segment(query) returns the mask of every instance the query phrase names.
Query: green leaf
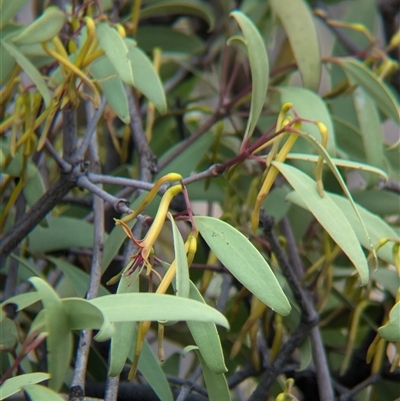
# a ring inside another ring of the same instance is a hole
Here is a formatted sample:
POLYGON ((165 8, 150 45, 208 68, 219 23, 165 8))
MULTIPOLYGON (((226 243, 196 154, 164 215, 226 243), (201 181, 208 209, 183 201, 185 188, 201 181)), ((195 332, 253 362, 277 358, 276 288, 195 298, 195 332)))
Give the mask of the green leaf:
MULTIPOLYGON (((2 352, 8 352, 12 351, 17 344, 19 340, 19 336, 16 324, 13 320, 8 318, 5 318, 0 321, 0 331, 1 335, 0 340, 0 348, 2 352)), ((1 390, 0 393, 1 396, 1 390)))
POLYGON ((13 38, 13 42, 18 45, 24 45, 45 42, 50 40, 60 32, 66 20, 66 14, 57 7, 55 6, 51 6, 46 8, 41 16, 35 20, 28 26, 17 36, 13 38))
POLYGON ((229 328, 229 323, 221 313, 209 306, 192 300, 170 295, 163 295, 151 293, 136 293, 132 294, 115 294, 101 297, 88 301, 99 308, 108 319, 112 322, 144 321, 165 320, 179 320, 209 322, 214 322, 224 327, 229 328))
POLYGON ((28 206, 31 206, 37 202, 46 191, 42 176, 39 172, 37 168, 33 163, 28 163, 28 176, 23 189, 24 196, 27 202, 28 206))
MULTIPOLYGON (((200 354, 211 371, 217 374, 228 371, 226 367, 220 339, 217 329, 214 323, 208 322, 198 322, 188 321, 187 324, 195 342, 199 349, 200 354)), ((205 301, 195 285, 190 280, 190 287, 189 298, 205 304, 205 301)))
MULTIPOLYGON (((358 87, 353 94, 356 111, 362 136, 365 154, 367 163, 382 170, 386 170, 386 161, 384 156, 383 141, 383 137, 379 115, 374 102, 362 88, 358 87)), ((368 175, 370 185, 376 185, 378 182, 378 177, 368 175)))
MULTIPOLYGON (((244 42, 248 51, 250 67, 252 78, 252 88, 250 114, 248 120, 244 137, 244 141, 247 141, 253 133, 262 110, 265 100, 268 87, 269 69, 269 62, 264 42, 258 30, 252 21, 244 14, 240 11, 234 11, 229 14, 238 22, 244 36, 244 42)), ((228 44, 231 42, 232 38, 228 40, 228 44)))
MULTIPOLYGON (((86 272, 72 264, 62 259, 49 256, 47 259, 52 262, 55 266, 61 270, 69 282, 75 293, 79 297, 85 297, 89 287, 90 276, 86 272)), ((110 292, 102 285, 100 285, 99 290, 99 296, 109 295, 110 292)))
POLYGON ((31 384, 33 385, 24 386, 22 389, 29 395, 29 399, 32 401, 44 401, 42 400, 51 401, 64 401, 64 398, 63 398, 58 394, 50 389, 46 387, 39 385, 31 384))
POLYGON ((400 124, 399 105, 389 86, 362 62, 354 58, 346 57, 335 60, 335 63, 339 64, 344 70, 348 76, 364 89, 375 101, 377 106, 383 114, 392 119, 398 124, 400 124))
POLYGON ((41 296, 39 293, 35 292, 29 292, 27 293, 19 294, 15 296, 9 298, 5 300, 1 303, 1 307, 3 307, 8 304, 13 304, 17 305, 17 311, 18 311, 22 310, 31 305, 41 300, 41 296))
MULTIPOLYGON (((321 122, 325 125, 328 131, 328 137, 327 152, 333 156, 336 152, 335 133, 330 114, 325 103, 319 95, 307 89, 296 87, 279 87, 279 91, 281 95, 281 103, 283 104, 288 102, 292 103, 297 114, 302 118, 321 122)), ((321 142, 321 136, 320 132, 315 124, 304 122, 302 122, 302 130, 310 134, 319 142, 321 142)))
POLYGON ((395 270, 392 270, 383 268, 379 268, 371 273, 371 278, 375 280, 378 283, 388 292, 395 298, 396 298, 398 290, 400 287, 400 278, 395 270))
POLYGON ((203 19, 208 23, 210 31, 214 29, 215 24, 215 20, 214 11, 205 2, 192 0, 179 1, 173 0, 164 0, 149 5, 143 8, 140 12, 140 19, 152 17, 157 16, 163 16, 170 14, 188 15, 192 15, 197 16, 203 19))
POLYGON ((317 93, 321 76, 321 58, 316 30, 312 13, 304 0, 271 0, 270 4, 273 11, 279 18, 284 28, 289 41, 302 77, 303 86, 317 93))
POLYGON ((0 387, 1 400, 2 400, 20 391, 23 386, 26 386, 50 379, 50 375, 47 373, 37 372, 39 373, 30 373, 24 374, 14 377, 7 379, 0 387))
POLYGON ((159 362, 155 356, 150 346, 146 340, 144 340, 142 345, 142 349, 139 360, 138 364, 138 368, 142 374, 153 390, 157 395, 161 401, 173 401, 173 398, 170 386, 160 366, 159 362))
POLYGON ((266 261, 250 241, 240 232, 225 222, 212 217, 202 216, 197 216, 194 218, 197 227, 201 235, 225 267, 251 292, 264 303, 280 314, 287 315, 290 311, 291 307, 278 282, 270 267, 266 261))
POLYGON ((105 22, 101 22, 96 27, 96 35, 99 41, 100 46, 104 51, 107 57, 118 73, 123 82, 129 85, 134 85, 133 73, 131 64, 128 58, 128 49, 123 39, 115 29, 109 26, 109 24, 105 22))
POLYGON ((66 249, 74 247, 83 248, 93 248, 93 225, 81 219, 59 216, 61 217, 48 218, 48 227, 45 228, 38 226, 29 234, 29 250, 33 253, 45 253, 57 250, 66 249))
POLYGON ((72 349, 72 335, 69 330, 69 326, 68 317, 64 310, 63 305, 52 287, 43 280, 37 277, 32 277, 30 281, 42 297, 41 301, 45 312, 45 323, 48 334, 47 340, 47 348, 48 352, 47 356, 48 366, 48 370, 51 376, 49 382, 49 387, 55 390, 59 390, 62 384, 69 365, 72 349))
POLYGON ((68 317, 69 330, 97 329, 101 328, 104 323, 104 319, 103 315, 100 310, 86 300, 79 298, 66 298, 61 300, 64 311, 68 317))
MULTIPOLYGON (((332 198, 330 194, 325 191, 325 196, 321 197, 317 191, 317 185, 315 181, 302 172, 286 164, 278 162, 272 162, 284 176, 310 211, 322 226, 350 259, 358 271, 363 285, 367 284, 369 277, 369 271, 368 264, 357 237, 351 224, 332 198)), ((288 199, 293 201, 293 196, 288 195, 288 199)), ((358 221, 356 225, 361 225, 358 221)))
POLYGON ((160 26, 146 26, 138 28, 136 38, 140 48, 147 52, 152 52, 154 48, 160 48, 163 53, 191 54, 200 52, 203 48, 203 42, 195 35, 187 35, 176 30, 170 27, 160 26))
MULTIPOLYGON (((136 333, 136 323, 132 321, 127 322, 119 322, 113 323, 115 331, 111 339, 109 370, 109 375, 116 378, 122 371, 128 357, 131 345, 135 343, 136 333)), ((137 270, 129 277, 122 275, 118 285, 117 294, 132 293, 139 293, 139 271, 137 270)))
POLYGON ((399 194, 391 191, 383 190, 374 189, 370 190, 365 190, 354 193, 353 196, 354 201, 371 212, 375 214, 387 216, 399 214, 399 210, 400 198, 399 194))
POLYGON ((389 341, 395 342, 400 341, 400 302, 397 302, 390 311, 389 316, 389 321, 384 325, 378 328, 378 334, 383 338, 389 341))
POLYGON ((196 346, 187 346, 183 351, 184 356, 189 352, 193 350, 195 351, 200 361, 207 390, 208 396, 209 401, 230 401, 231 399, 229 390, 224 373, 214 373, 208 366, 205 362, 201 354, 196 346))
POLYGON ((173 240, 175 256, 176 265, 175 288, 176 295, 182 297, 188 298, 190 289, 189 269, 186 256, 185 247, 182 237, 176 224, 173 218, 171 213, 168 213, 168 217, 171 221, 173 234, 173 240))
POLYGON ((2 40, 2 45, 15 60, 29 77, 35 85, 42 96, 46 107, 49 107, 51 102, 51 95, 45 81, 39 72, 35 67, 17 48, 10 44, 2 40))
POLYGON ((98 82, 107 101, 118 117, 126 124, 130 124, 130 118, 127 97, 121 78, 116 75, 116 71, 111 62, 108 58, 104 56, 96 60, 90 64, 90 72, 98 82))
POLYGON ((286 195, 290 192, 290 188, 286 185, 275 188, 269 193, 265 201, 264 200, 263 208, 267 214, 273 217, 275 222, 278 223, 287 213, 290 207, 290 203, 285 200, 286 195))
MULTIPOLYGON (((3 85, 11 76, 14 70, 16 63, 14 59, 11 55, 6 49, 3 45, 3 41, 1 41, 0 44, 0 85, 3 85)), ((1 16, 3 14, 1 13, 0 13, 1 16)))
POLYGON ((161 114, 165 114, 167 110, 167 106, 165 94, 162 83, 159 76, 154 69, 153 65, 145 53, 135 45, 128 45, 128 58, 131 62, 133 71, 133 75, 136 88, 146 96, 155 106, 160 113, 161 114))
POLYGON ((3 26, 10 23, 16 15, 20 9, 24 7, 28 0, 12 0, 14 1, 6 0, 1 0, 0 3, 0 10, 1 8, 0 17, 0 28, 3 28, 3 26))

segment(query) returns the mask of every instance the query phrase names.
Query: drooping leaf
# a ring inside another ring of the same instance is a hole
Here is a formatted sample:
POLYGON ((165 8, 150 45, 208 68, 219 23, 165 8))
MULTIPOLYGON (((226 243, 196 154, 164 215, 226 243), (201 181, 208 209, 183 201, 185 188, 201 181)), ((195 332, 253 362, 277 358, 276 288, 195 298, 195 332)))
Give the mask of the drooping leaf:
MULTIPOLYGON (((383 136, 378 111, 373 101, 363 88, 357 87, 353 94, 355 106, 363 141, 365 155, 367 163, 382 170, 386 170, 386 161, 384 156, 383 141, 383 136)), ((378 183, 378 177, 369 175, 369 182, 372 186, 378 183)))
POLYGON ((145 6, 140 12, 140 19, 158 16, 164 16, 170 14, 188 15, 192 15, 197 16, 203 19, 207 22, 209 26, 209 30, 213 29, 215 25, 215 17, 214 12, 207 3, 201 1, 191 0, 180 1, 172 0, 164 0, 145 6))
POLYGON ((161 114, 165 114, 167 110, 166 98, 162 83, 159 76, 154 69, 153 65, 145 53, 139 48, 126 39, 128 46, 128 58, 131 62, 135 87, 148 98, 148 100, 152 102, 160 113, 161 114))
MULTIPOLYGON (((226 367, 220 339, 217 329, 214 323, 208 322, 198 322, 188 321, 187 324, 195 342, 204 361, 212 372, 219 374, 227 371, 226 367)), ((199 302, 205 303, 204 299, 197 288, 191 280, 190 283, 190 287, 189 298, 193 299, 199 302)))
MULTIPOLYGON (((235 18, 243 33, 244 38, 244 42, 247 48, 248 52, 250 67, 252 78, 252 88, 250 114, 248 120, 243 140, 246 141, 251 137, 261 113, 265 100, 268 87, 269 69, 269 62, 264 42, 258 30, 252 21, 245 14, 240 11, 234 11, 230 13, 231 17, 235 18)), ((228 42, 228 44, 232 41, 232 37, 228 42)))
POLYGON ((227 269, 251 292, 264 303, 280 314, 287 315, 290 311, 291 307, 278 282, 270 267, 266 261, 250 241, 240 232, 225 222, 212 217, 202 216, 197 216, 194 218, 197 227, 201 235, 218 258, 227 269))
POLYGON ((15 0, 11 1, 7 0, 1 0, 0 3, 0 10, 1 8, 0 17, 0 28, 3 28, 3 26, 11 22, 18 12, 26 4, 28 0, 15 0))
POLYGON ((341 66, 347 74, 369 94, 383 114, 394 120, 396 124, 400 124, 400 120, 399 105, 389 86, 362 62, 354 58, 346 57, 338 59, 334 61, 341 66))
POLYGON ((9 43, 2 41, 2 45, 7 51, 15 60, 19 64, 22 69, 29 77, 35 85, 42 96, 46 107, 49 107, 51 102, 51 95, 45 81, 39 72, 29 59, 28 59, 14 46, 9 43))
POLYGON ((173 397, 172 395, 170 386, 162 370, 159 362, 155 356, 150 346, 146 340, 142 343, 142 349, 139 360, 138 364, 138 368, 143 376, 152 388, 157 395, 161 401, 173 401, 173 397))
POLYGON ((40 385, 32 384, 33 385, 24 386, 22 389, 29 395, 29 399, 32 401, 44 401, 42 400, 51 401, 64 401, 64 399, 60 395, 48 388, 40 385))
POLYGON ((96 35, 99 41, 100 46, 104 51, 107 57, 112 64, 122 80, 124 82, 129 85, 134 85, 133 73, 131 64, 128 58, 128 49, 124 41, 117 31, 114 29, 106 22, 101 22, 96 27, 96 35))
MULTIPOLYGON (((126 363, 132 344, 135 344, 136 332, 136 322, 132 321, 127 322, 117 322, 113 323, 115 331, 111 339, 109 370, 108 374, 113 377, 117 377, 121 373, 123 368, 126 363)), ((138 269, 129 277, 122 275, 118 285, 117 294, 132 293, 139 293, 139 280, 138 269)))
MULTIPOLYGON (((356 235, 352 226, 342 211, 326 191, 324 198, 318 194, 316 182, 299 170, 286 164, 278 162, 272 162, 284 176, 295 190, 297 194, 306 205, 309 210, 348 257, 352 262, 358 271, 363 285, 367 284, 369 277, 369 270, 366 258, 360 246, 360 243, 356 235)), ((294 197, 288 197, 290 201, 294 197)), ((360 225, 359 221, 356 225, 360 225)))
POLYGON ((60 32, 66 20, 66 14, 57 7, 55 6, 50 6, 44 10, 43 14, 29 25, 17 36, 13 38, 13 42, 18 45, 25 45, 44 42, 51 40, 54 37, 60 32))
POLYGON ((47 353, 48 370, 51 376, 49 382, 49 387, 57 391, 61 386, 68 368, 71 356, 72 348, 72 335, 69 329, 68 315, 65 312, 61 301, 50 285, 43 280, 37 277, 33 277, 29 279, 41 297, 41 301, 45 311, 45 319, 46 331, 48 332, 47 343, 48 355, 47 353))
POLYGON ((175 256, 176 265, 175 288, 176 295, 182 297, 188 298, 190 289, 189 273, 189 269, 187 260, 186 256, 185 247, 182 237, 176 224, 172 216, 172 214, 168 213, 168 217, 171 221, 173 233, 173 240, 175 256))
MULTIPOLYGON (((298 87, 279 87, 279 91, 281 95, 281 104, 290 102, 299 116, 305 119, 322 122, 327 129, 328 133, 327 151, 331 156, 335 156, 336 150, 335 131, 332 122, 330 114, 326 106, 326 104, 319 95, 307 89, 298 87)), ((317 140, 321 143, 321 136, 320 132, 315 124, 304 122, 302 122, 302 130, 312 135, 317 140)))
POLYGON ((151 293, 135 293, 131 294, 118 294, 99 297, 88 301, 100 309, 103 314, 112 322, 144 321, 163 320, 178 320, 210 322, 214 322, 224 327, 229 328, 229 324, 225 317, 219 312, 211 307, 196 301, 170 295, 163 295, 151 293))
POLYGON ((302 77, 304 87, 316 92, 319 86, 321 75, 321 58, 317 33, 311 11, 304 0, 271 0, 270 4, 274 13, 278 16, 284 28, 289 41, 302 77))
POLYGON ((397 302, 390 311, 389 316, 389 321, 384 325, 378 328, 378 332, 380 336, 388 341, 396 342, 400 340, 400 302, 397 302))
POLYGON ((116 75, 116 71, 111 62, 106 56, 99 58, 90 64, 90 71, 93 76, 98 82, 107 101, 116 114, 125 124, 129 124, 130 118, 127 97, 121 78, 116 75))
POLYGON ((211 401, 230 401, 231 399, 229 390, 226 379, 224 373, 216 373, 211 370, 206 363, 199 351, 198 347, 194 346, 187 346, 183 351, 184 356, 189 352, 193 350, 195 351, 200 361, 208 395, 208 399, 211 401))
POLYGON ((0 394, 2 400, 20 391, 23 386, 26 386, 50 379, 50 375, 47 373, 38 372, 36 373, 28 373, 7 379, 0 387, 0 394))

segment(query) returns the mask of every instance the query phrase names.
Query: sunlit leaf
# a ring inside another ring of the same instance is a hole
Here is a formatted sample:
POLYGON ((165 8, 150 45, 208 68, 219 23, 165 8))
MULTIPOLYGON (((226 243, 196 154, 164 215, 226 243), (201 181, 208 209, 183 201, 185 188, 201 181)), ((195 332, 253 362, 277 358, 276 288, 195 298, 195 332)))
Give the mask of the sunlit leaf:
MULTIPOLYGON (((299 170, 286 164, 276 162, 272 162, 284 176, 313 215, 350 259, 358 271, 363 285, 367 284, 369 277, 369 270, 366 258, 362 250, 358 239, 351 224, 331 196, 326 191, 324 198, 318 194, 316 182, 299 170)), ((289 195, 288 199, 292 201, 294 199, 289 195)), ((356 225, 361 225, 358 221, 356 225)))
POLYGON ((100 297, 89 301, 100 309, 107 318, 112 322, 144 321, 163 320, 182 320, 191 321, 214 322, 224 327, 229 328, 229 324, 224 316, 219 312, 211 307, 196 301, 171 295, 148 293, 134 293, 132 294, 117 294, 100 297))
POLYGON ((393 119, 398 125, 400 122, 399 105, 389 86, 362 62, 354 58, 344 57, 336 60, 335 63, 339 64, 351 78, 365 90, 375 101, 377 106, 383 114, 393 119))
POLYGON ((100 46, 104 51, 107 57, 118 73, 123 82, 129 85, 134 85, 133 73, 131 64, 128 59, 128 49, 123 39, 116 30, 112 28, 107 22, 101 22, 96 27, 96 35, 99 41, 100 46))
POLYGON ((47 341, 46 339, 48 352, 47 356, 48 370, 51 376, 49 382, 49 387, 58 391, 62 384, 69 365, 72 349, 72 335, 69 329, 69 325, 68 316, 65 312, 62 303, 53 289, 43 280, 37 277, 33 277, 29 279, 40 295, 42 304, 45 311, 45 323, 48 334, 47 341))
POLYGON ((64 398, 63 398, 58 394, 50 389, 46 387, 39 385, 31 384, 33 385, 24 386, 23 389, 28 395, 30 400, 33 401, 44 401, 42 400, 51 401, 64 401, 64 398))
POLYGON ((145 53, 135 45, 128 41, 128 58, 131 62, 135 87, 148 98, 148 100, 152 102, 161 114, 165 114, 167 109, 166 99, 162 83, 159 76, 154 69, 153 65, 145 53))
POLYGON ((19 45, 25 45, 49 41, 59 33, 66 21, 66 14, 57 7, 55 6, 50 6, 44 10, 43 14, 29 25, 17 36, 13 38, 13 42, 19 45))
POLYGON ((317 33, 311 11, 304 0, 271 0, 270 4, 274 13, 278 16, 284 28, 287 35, 299 69, 302 77, 304 87, 316 92, 319 86, 321 75, 321 59, 318 40, 317 33))
POLYGON ((177 226, 171 214, 169 212, 168 217, 171 221, 173 233, 173 240, 175 256, 176 266, 175 287, 176 295, 178 296, 187 298, 189 295, 189 271, 184 242, 177 226))
POLYGON ((26 386, 47 380, 51 377, 48 373, 36 372, 38 373, 28 373, 7 379, 0 387, 1 399, 4 399, 20 391, 23 386, 26 386))
MULTIPOLYGON (((240 11, 234 11, 229 15, 237 21, 243 33, 244 38, 244 42, 247 48, 248 52, 250 67, 252 78, 252 88, 250 114, 248 120, 244 137, 244 141, 248 140, 253 133, 264 104, 268 87, 269 67, 268 55, 267 54, 264 42, 258 30, 254 24, 245 14, 240 11)), ((228 42, 229 44, 232 40, 232 38, 228 42)))
POLYGON ((167 14, 192 15, 197 16, 203 19, 207 22, 209 26, 209 30, 213 29, 215 25, 215 17, 214 12, 207 3, 201 1, 189 0, 182 1, 172 0, 164 0, 145 6, 140 12, 140 19, 151 17, 169 15, 167 14))
POLYGON ((390 311, 389 316, 389 321, 385 325, 378 328, 379 335, 388 341, 394 341, 392 342, 400 341, 400 302, 397 302, 390 311))
POLYGON ((19 64, 22 69, 29 77, 35 85, 42 96, 46 107, 50 106, 51 99, 51 95, 49 90, 43 78, 39 72, 33 64, 14 46, 9 43, 2 41, 2 45, 7 51, 15 60, 19 64))
POLYGON ((291 307, 276 278, 269 265, 252 243, 241 233, 236 229, 223 221, 212 217, 202 216, 197 216, 194 218, 197 227, 201 235, 225 267, 251 292, 264 303, 280 314, 287 315, 290 311, 291 307))

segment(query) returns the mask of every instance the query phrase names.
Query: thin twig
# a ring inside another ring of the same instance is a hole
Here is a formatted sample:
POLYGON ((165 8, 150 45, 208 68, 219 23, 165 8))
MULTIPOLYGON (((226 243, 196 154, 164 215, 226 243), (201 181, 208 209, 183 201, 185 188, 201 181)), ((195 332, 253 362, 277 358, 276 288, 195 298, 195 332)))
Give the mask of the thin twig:
POLYGON ((67 163, 73 163, 73 155, 76 150, 77 132, 77 112, 75 108, 71 108, 71 103, 62 109, 62 122, 63 144, 63 160, 67 163))
POLYGON ((54 148, 51 143, 48 139, 46 139, 45 144, 45 148, 48 152, 53 158, 59 166, 61 170, 63 173, 67 173, 71 171, 72 167, 72 165, 64 160, 58 153, 54 148))
POLYGON ((176 401, 185 401, 194 387, 193 385, 200 376, 202 372, 201 366, 199 363, 196 368, 190 377, 181 388, 181 389, 176 401))
POLYGON ((340 396, 340 401, 348 401, 355 395, 361 391, 365 388, 375 383, 376 383, 382 379, 382 376, 379 374, 373 374, 353 388, 340 396))
POLYGON ((115 210, 119 213, 124 213, 129 214, 133 211, 128 207, 129 201, 125 199, 121 198, 117 198, 109 194, 94 184, 85 176, 80 176, 77 181, 77 186, 84 188, 101 198, 113 206, 115 210))
POLYGON ((260 374, 261 372, 262 371, 258 370, 251 364, 252 365, 248 365, 237 371, 229 377, 227 381, 228 383, 228 387, 231 389, 235 388, 238 385, 248 378, 256 376, 260 374))
POLYGON ((154 185, 150 183, 139 180, 132 179, 112 176, 92 173, 88 173, 87 177, 91 182, 96 183, 105 183, 115 185, 126 186, 138 189, 142 189, 148 191, 152 189, 154 185))

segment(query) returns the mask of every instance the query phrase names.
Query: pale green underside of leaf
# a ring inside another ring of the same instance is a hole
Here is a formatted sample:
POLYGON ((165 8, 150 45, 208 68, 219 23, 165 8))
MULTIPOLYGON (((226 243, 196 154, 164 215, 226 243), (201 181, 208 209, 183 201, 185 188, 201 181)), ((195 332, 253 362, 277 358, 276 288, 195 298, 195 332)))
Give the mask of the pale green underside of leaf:
POLYGON ((397 302, 393 307, 390 312, 389 317, 389 321, 385 325, 378 328, 378 332, 380 336, 389 341, 395 342, 400 341, 400 302, 397 302))
POLYGON ((0 387, 0 394, 2 400, 20 391, 23 386, 26 386, 41 382, 50 378, 50 375, 47 373, 38 372, 36 373, 28 373, 7 379, 0 387))
POLYGON ((240 11, 234 11, 229 15, 237 21, 243 33, 244 38, 244 42, 247 48, 248 52, 250 67, 252 78, 252 88, 250 114, 248 120, 244 136, 244 141, 250 138, 255 128, 263 107, 268 87, 269 69, 269 62, 264 42, 258 30, 252 21, 244 14, 240 11))
POLYGON ((270 5, 274 12, 279 18, 284 28, 288 38, 303 80, 303 86, 311 90, 317 92, 321 76, 321 59, 317 34, 312 14, 305 1, 301 0, 271 0, 270 5))
POLYGON ((22 69, 29 77, 35 85, 42 96, 46 107, 49 107, 51 100, 51 95, 45 81, 39 72, 29 59, 24 56, 16 47, 2 40, 2 45, 15 60, 19 64, 22 69))
POLYGON ((290 305, 269 265, 263 257, 250 241, 241 233, 236 229, 223 221, 212 217, 202 216, 197 216, 194 218, 197 227, 201 235, 222 263, 245 287, 264 303, 280 314, 287 315, 290 311, 290 305))
POLYGON ((286 164, 277 162, 272 162, 285 177, 305 204, 310 211, 332 238, 349 258, 352 262, 358 271, 363 285, 367 284, 369 277, 369 270, 366 258, 362 250, 358 239, 350 223, 342 211, 331 198, 329 193, 325 192, 324 198, 318 194, 316 182, 299 170, 286 164))
POLYGON ((219 312, 211 307, 192 300, 170 295, 163 295, 151 293, 142 293, 138 294, 118 294, 101 297, 88 301, 98 307, 110 322, 146 321, 163 320, 176 320, 213 322, 229 329, 229 324, 225 317, 219 312))

